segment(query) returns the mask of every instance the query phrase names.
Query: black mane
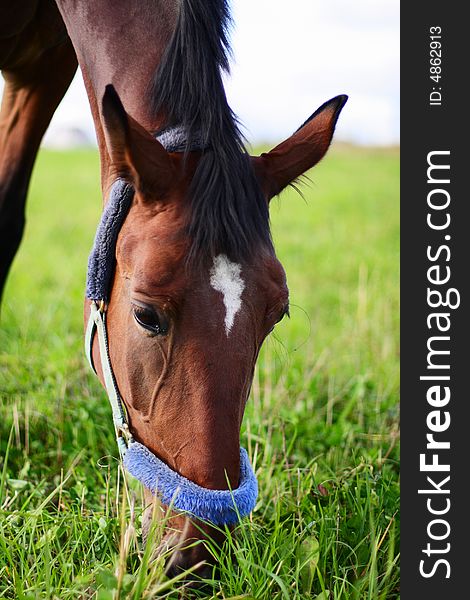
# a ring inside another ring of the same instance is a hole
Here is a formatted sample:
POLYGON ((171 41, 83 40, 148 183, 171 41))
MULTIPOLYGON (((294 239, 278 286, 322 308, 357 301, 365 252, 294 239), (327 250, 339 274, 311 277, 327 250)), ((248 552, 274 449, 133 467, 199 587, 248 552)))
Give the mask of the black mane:
POLYGON ((222 71, 228 72, 230 51, 228 32, 231 22, 227 0, 182 0, 177 25, 151 86, 152 110, 165 116, 165 127, 183 126, 187 133, 187 148, 190 149, 193 141, 203 141, 204 149, 189 191, 193 208, 188 230, 192 240, 190 259, 198 259, 223 253, 233 260, 240 261, 249 259, 259 245, 271 245, 268 207, 255 176, 243 140, 237 119, 227 102, 222 79, 222 71))

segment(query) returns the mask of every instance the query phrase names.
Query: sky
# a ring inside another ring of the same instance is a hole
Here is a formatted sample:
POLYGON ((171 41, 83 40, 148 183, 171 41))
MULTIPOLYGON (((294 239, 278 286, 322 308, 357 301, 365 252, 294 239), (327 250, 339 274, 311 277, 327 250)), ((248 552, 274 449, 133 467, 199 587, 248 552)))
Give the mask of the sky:
MULTIPOLYGON (((235 24, 232 37, 234 59, 231 76, 226 81, 227 96, 232 107, 243 123, 247 138, 251 143, 276 142, 288 136, 328 99, 342 93, 348 94, 349 98, 338 123, 335 138, 356 144, 386 145, 399 143, 399 0, 232 0, 232 12, 235 24)), ((64 128, 79 127, 94 139, 94 129, 81 76, 77 75, 54 117, 45 139, 52 144, 64 128)))

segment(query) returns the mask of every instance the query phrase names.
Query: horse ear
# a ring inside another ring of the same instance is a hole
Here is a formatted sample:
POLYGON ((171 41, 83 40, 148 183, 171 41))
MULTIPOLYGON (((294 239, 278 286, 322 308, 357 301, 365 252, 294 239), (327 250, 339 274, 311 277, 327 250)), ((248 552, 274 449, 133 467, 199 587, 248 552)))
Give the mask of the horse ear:
POLYGON ((154 199, 163 197, 170 188, 174 175, 174 167, 169 156, 164 147, 126 112, 113 85, 107 85, 102 100, 102 120, 107 149, 111 159, 112 167, 118 176, 129 177, 144 198, 154 199))
POLYGON ((267 153, 255 158, 254 167, 261 181, 262 188, 269 199, 278 194, 290 183, 318 163, 325 154, 331 142, 338 117, 348 98, 346 95, 340 95, 326 102, 289 138, 267 153))

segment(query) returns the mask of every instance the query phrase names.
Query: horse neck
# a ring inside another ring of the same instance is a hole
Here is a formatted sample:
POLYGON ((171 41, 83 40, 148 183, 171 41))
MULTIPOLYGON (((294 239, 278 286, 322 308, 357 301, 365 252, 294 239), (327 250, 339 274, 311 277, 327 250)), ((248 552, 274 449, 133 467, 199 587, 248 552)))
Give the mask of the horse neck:
POLYGON ((179 4, 178 0, 96 0, 92 2, 77 2, 73 0, 57 0, 58 6, 75 49, 86 87, 96 131, 101 159, 102 189, 109 187, 109 161, 100 116, 99 107, 107 84, 112 83, 117 91, 127 112, 149 131, 156 131, 162 123, 159 117, 153 114, 147 99, 149 84, 158 66, 176 24, 179 4))

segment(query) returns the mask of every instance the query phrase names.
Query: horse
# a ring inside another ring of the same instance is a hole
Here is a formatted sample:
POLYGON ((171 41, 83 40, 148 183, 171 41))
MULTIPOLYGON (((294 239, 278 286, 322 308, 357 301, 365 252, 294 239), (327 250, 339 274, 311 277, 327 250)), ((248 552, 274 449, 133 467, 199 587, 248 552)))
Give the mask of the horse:
MULTIPOLYGON (((255 157, 248 155, 238 121, 227 101, 221 75, 229 71, 231 18, 227 0, 96 0, 87 3, 68 0, 23 0, 13 4, 3 3, 0 24, 0 67, 6 80, 0 116, 0 291, 23 235, 26 195, 33 165, 43 135, 79 64, 82 73, 95 126, 100 159, 104 212, 90 259, 84 317, 89 360, 110 397, 118 439, 125 464, 144 483, 146 504, 150 506, 156 494, 171 511, 165 539, 179 548, 171 562, 174 573, 211 559, 203 540, 223 541, 221 524, 230 526, 255 506, 257 485, 246 453, 240 447, 240 430, 258 353, 265 338, 289 311, 289 294, 284 270, 276 256, 270 231, 269 210, 270 201, 325 156, 347 96, 341 94, 322 105, 293 135, 268 152, 255 157), (187 503, 172 501, 183 487, 187 503)), ((149 509, 145 512, 144 537, 152 519, 149 509)))

